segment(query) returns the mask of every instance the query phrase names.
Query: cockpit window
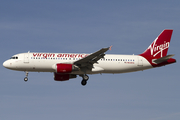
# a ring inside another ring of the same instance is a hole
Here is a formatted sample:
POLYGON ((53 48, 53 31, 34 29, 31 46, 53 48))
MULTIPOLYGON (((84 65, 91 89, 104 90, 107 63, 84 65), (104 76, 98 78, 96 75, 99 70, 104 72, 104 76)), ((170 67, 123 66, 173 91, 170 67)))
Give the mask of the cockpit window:
POLYGON ((9 59, 18 59, 18 57, 16 56, 14 56, 9 59))

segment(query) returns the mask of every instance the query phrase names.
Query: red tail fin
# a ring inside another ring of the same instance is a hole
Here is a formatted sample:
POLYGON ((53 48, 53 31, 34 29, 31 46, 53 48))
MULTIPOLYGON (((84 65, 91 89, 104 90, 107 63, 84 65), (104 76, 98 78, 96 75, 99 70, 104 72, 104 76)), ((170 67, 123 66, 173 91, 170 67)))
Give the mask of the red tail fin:
POLYGON ((156 59, 166 56, 167 54, 170 43, 171 38, 173 30, 165 29, 153 42, 146 50, 144 53, 140 54, 142 56, 146 58, 156 59))

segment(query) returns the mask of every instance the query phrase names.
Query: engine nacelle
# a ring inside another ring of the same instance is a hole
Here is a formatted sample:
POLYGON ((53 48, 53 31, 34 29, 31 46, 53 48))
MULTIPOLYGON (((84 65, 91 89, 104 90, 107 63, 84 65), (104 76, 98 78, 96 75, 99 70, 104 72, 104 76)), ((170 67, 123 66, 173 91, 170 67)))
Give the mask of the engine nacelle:
POLYGON ((72 73, 70 72, 78 70, 80 69, 76 66, 72 64, 69 64, 60 63, 56 64, 56 73, 72 73))
POLYGON ((64 74, 54 73, 54 80, 57 81, 66 81, 73 78, 76 78, 78 76, 71 74, 64 74))

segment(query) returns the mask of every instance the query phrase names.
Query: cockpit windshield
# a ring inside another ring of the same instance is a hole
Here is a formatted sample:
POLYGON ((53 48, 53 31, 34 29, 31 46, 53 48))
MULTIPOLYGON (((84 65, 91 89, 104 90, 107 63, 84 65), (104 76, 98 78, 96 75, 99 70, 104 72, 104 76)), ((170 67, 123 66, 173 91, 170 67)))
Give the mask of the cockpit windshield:
POLYGON ((9 59, 18 59, 18 57, 16 56, 14 56, 9 59))

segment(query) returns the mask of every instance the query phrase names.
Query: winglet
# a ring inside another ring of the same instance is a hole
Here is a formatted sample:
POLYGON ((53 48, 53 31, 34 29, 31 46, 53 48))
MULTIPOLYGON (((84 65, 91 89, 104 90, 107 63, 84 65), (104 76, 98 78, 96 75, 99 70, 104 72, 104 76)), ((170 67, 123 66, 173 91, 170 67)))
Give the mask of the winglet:
POLYGON ((112 47, 112 44, 109 48, 110 51, 112 47))

